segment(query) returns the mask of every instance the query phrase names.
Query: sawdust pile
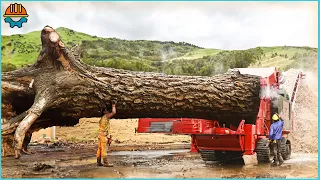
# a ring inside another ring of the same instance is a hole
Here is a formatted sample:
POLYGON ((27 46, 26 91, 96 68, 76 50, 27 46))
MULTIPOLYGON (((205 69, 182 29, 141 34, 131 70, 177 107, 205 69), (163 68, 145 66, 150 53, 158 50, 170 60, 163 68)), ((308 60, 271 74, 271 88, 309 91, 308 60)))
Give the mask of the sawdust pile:
MULTIPOLYGON (((319 85, 315 82, 309 83, 312 82, 308 79, 314 79, 313 74, 307 73, 306 79, 302 79, 298 92, 295 103, 294 110, 294 131, 289 134, 289 138, 292 144, 292 151, 295 152, 313 153, 318 152, 318 97, 314 90, 319 85)), ((293 85, 298 71, 295 69, 291 69, 286 72, 286 80, 287 82, 283 85, 291 97, 293 85)))

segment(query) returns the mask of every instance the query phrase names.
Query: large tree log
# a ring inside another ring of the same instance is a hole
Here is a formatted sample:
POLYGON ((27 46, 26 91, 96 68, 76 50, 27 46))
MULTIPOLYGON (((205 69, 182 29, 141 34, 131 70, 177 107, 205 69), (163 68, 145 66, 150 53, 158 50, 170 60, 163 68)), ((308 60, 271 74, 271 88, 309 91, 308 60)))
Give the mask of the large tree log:
POLYGON ((65 47, 59 36, 52 27, 46 26, 41 33, 42 49, 35 64, 15 71, 2 73, 2 118, 11 119, 3 124, 2 131, 6 153, 13 150, 8 147, 12 147, 13 133, 15 133, 15 145, 17 150, 21 150, 25 132, 52 126, 75 125, 81 117, 95 117, 100 116, 100 109, 109 104, 111 99, 118 99, 116 118, 161 117, 188 117, 212 119, 217 119, 224 123, 232 123, 237 124, 241 119, 245 119, 247 123, 254 123, 258 111, 260 84, 259 77, 234 73, 228 73, 211 77, 172 76, 155 73, 134 72, 107 68, 91 67, 80 60, 79 50, 75 48, 69 49, 65 47))

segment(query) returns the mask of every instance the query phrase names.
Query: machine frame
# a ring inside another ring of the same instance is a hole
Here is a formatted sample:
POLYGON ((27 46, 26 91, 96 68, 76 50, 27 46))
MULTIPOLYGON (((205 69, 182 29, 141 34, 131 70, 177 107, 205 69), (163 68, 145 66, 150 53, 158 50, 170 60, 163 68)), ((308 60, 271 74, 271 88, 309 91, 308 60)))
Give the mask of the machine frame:
MULTIPOLYGON (((290 131, 294 130, 294 119, 293 108, 300 80, 306 76, 300 72, 297 76, 293 92, 289 100, 285 94, 278 93, 282 97, 277 100, 279 104, 277 110, 272 107, 273 97, 266 95, 260 97, 260 104, 258 113, 256 119, 255 124, 245 124, 245 120, 241 120, 238 127, 231 125, 219 124, 219 121, 215 120, 200 119, 194 118, 139 118, 137 133, 153 133, 180 134, 191 135, 191 152, 199 152, 204 161, 212 161, 219 160, 223 157, 230 155, 232 157, 246 155, 252 155, 256 152, 257 154, 258 162, 270 162, 272 154, 267 144, 270 126, 272 123, 271 117, 273 112, 277 111, 285 121, 286 126, 284 127, 281 147, 282 151, 282 155, 285 160, 290 158, 291 152, 291 143, 288 137, 290 131)), ((269 68, 241 68, 235 69, 242 74, 246 74, 257 75, 261 77, 260 82, 261 89, 271 90, 279 92, 280 80, 280 74, 274 66, 269 68)))

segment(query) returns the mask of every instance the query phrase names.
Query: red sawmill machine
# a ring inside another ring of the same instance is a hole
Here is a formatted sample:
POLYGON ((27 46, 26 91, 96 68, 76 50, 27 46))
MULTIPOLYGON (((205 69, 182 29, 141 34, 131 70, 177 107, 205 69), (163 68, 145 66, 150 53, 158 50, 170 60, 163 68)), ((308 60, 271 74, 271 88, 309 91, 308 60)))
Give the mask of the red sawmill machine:
POLYGON ((250 155, 257 154, 258 163, 267 163, 271 161, 272 155, 268 143, 269 128, 272 123, 271 117, 274 112, 278 112, 284 121, 283 136, 281 143, 281 149, 282 155, 285 160, 289 159, 291 154, 291 143, 288 137, 289 133, 294 130, 294 113, 293 108, 300 81, 306 76, 301 71, 296 74, 296 78, 291 80, 294 84, 292 87, 292 94, 288 94, 281 86, 285 81, 285 77, 274 67, 267 68, 241 68, 233 69, 242 74, 247 74, 260 76, 260 82, 261 90, 267 90, 271 88, 276 92, 277 96, 260 95, 260 105, 255 124, 247 124, 242 119, 237 127, 231 124, 220 124, 218 120, 213 120, 190 118, 139 118, 137 132, 140 133, 153 133, 176 134, 191 135, 191 152, 196 152, 200 153, 201 157, 204 161, 223 161, 226 159, 230 159, 242 157, 242 155, 250 155))

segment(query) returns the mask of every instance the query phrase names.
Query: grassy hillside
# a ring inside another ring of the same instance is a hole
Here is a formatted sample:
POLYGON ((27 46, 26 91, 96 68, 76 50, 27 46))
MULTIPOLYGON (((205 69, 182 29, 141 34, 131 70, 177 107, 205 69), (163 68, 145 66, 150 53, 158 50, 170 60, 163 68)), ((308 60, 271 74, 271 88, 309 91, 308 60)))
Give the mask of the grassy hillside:
MULTIPOLYGON (((29 33, 20 35, 2 36, 2 63, 11 63, 19 68, 23 65, 28 64, 35 62, 41 48, 40 31, 37 31, 29 33)), ((58 28, 57 30, 63 39, 67 46, 71 46, 73 42, 74 43, 78 43, 83 40, 94 40, 94 37, 83 33, 75 32, 77 33, 72 33, 73 31, 66 28, 58 28)))
MULTIPOLYGON (((194 45, 182 42, 177 43, 171 42, 149 41, 142 40, 132 41, 123 40, 115 38, 101 38, 78 32, 65 28, 57 28, 56 30, 61 36, 64 43, 70 47, 78 43, 83 50, 83 60, 88 63, 100 66, 112 66, 113 61, 122 61, 141 62, 137 65, 143 65, 148 67, 144 70, 149 70, 153 71, 152 66, 156 67, 156 63, 152 65, 152 61, 159 62, 166 60, 168 58, 174 58, 182 56, 187 53, 197 49, 202 49, 194 45)), ((21 35, 2 36, 2 64, 12 64, 18 68, 26 64, 34 63, 41 48, 40 31, 33 32, 21 35)), ((128 64, 127 66, 132 66, 132 64, 128 64)), ((121 67, 125 69, 128 67, 121 67)))
POLYGON ((285 70, 289 68, 294 67, 309 68, 313 66, 309 63, 313 63, 312 64, 318 59, 318 49, 316 48, 304 47, 296 47, 282 46, 279 46, 275 47, 261 47, 264 52, 264 56, 262 57, 261 61, 255 64, 254 64, 250 66, 261 67, 276 66, 281 69, 285 70))
POLYGON ((188 60, 189 59, 196 59, 201 58, 205 56, 212 56, 218 54, 218 53, 223 51, 223 50, 208 48, 204 49, 197 49, 185 54, 185 55, 182 56, 177 58, 173 58, 172 60, 184 59, 188 60))
MULTIPOLYGON (((78 43, 82 51, 81 57, 83 61, 89 64, 98 66, 118 68, 137 71, 142 71, 163 72, 169 74, 198 75, 212 75, 218 73, 225 72, 228 68, 241 67, 259 67, 276 66, 281 69, 285 70, 291 67, 305 67, 310 68, 317 59, 317 53, 318 49, 306 47, 291 47, 287 46, 275 47, 261 47, 245 50, 240 50, 228 51, 216 49, 206 49, 184 42, 171 42, 151 41, 141 40, 131 41, 114 38, 102 38, 78 32, 65 28, 56 28, 68 48, 78 43)), ((40 31, 33 32, 21 35, 2 36, 2 63, 3 71, 13 70, 35 61, 41 48, 40 31)))

